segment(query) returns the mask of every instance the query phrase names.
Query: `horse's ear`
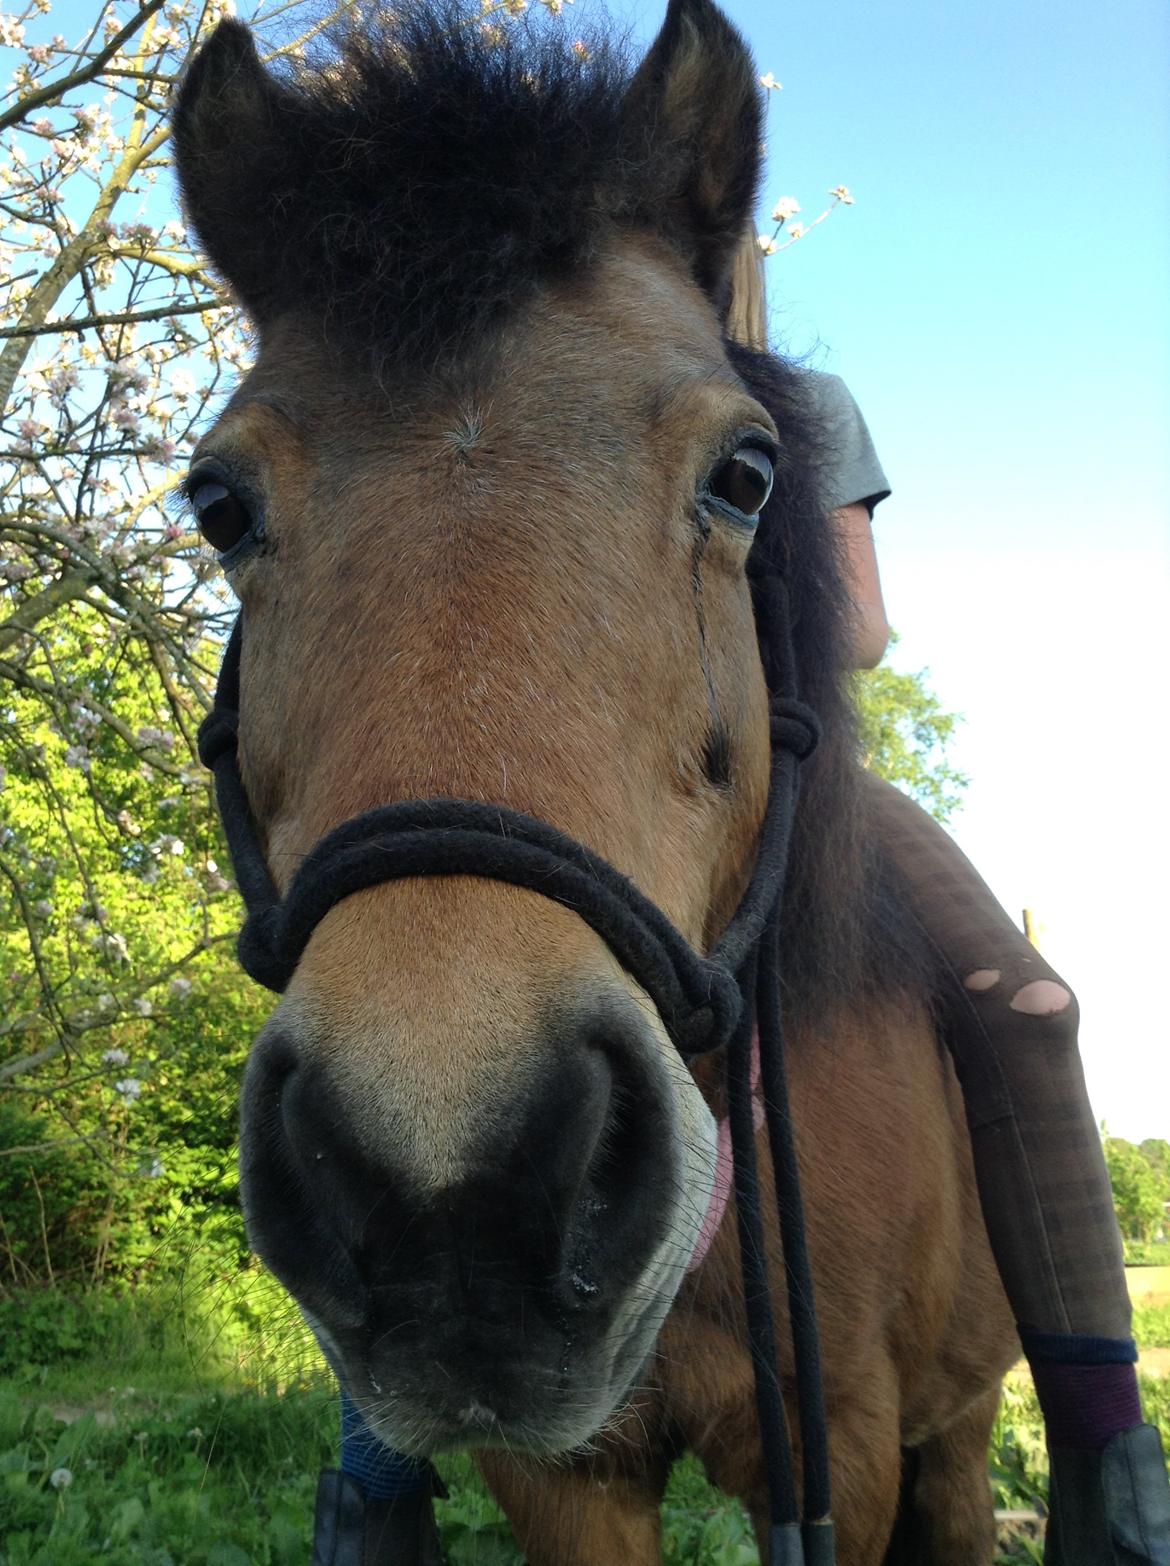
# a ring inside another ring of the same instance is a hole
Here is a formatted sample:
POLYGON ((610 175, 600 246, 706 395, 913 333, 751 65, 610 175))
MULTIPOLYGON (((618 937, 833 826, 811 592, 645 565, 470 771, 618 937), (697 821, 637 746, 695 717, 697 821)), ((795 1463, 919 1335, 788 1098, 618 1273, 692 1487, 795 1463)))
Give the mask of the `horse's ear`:
POLYGON ((691 255, 697 281, 711 297, 720 300, 738 243, 754 209, 761 166, 762 103, 755 66, 744 40, 712 0, 670 0, 663 27, 632 81, 623 108, 624 131, 634 167, 645 169, 654 185, 637 192, 636 204, 658 203, 657 223, 691 255))
POLYGON ((276 265, 270 226, 283 158, 277 118, 284 89, 262 67, 250 29, 231 19, 222 21, 189 63, 179 86, 173 114, 175 158, 184 207, 205 251, 254 321, 260 324, 274 311, 276 265))

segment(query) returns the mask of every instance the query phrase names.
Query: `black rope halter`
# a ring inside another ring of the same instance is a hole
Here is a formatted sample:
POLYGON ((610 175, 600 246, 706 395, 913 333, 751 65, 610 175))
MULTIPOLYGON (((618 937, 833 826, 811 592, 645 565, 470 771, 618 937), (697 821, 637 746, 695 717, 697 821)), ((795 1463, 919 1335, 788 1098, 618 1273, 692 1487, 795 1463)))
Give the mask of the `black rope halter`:
POLYGON ((770 691, 771 777, 755 866, 740 904, 710 954, 700 955, 657 906, 607 861, 547 823, 496 805, 457 799, 409 800, 372 809, 343 823, 313 846, 281 899, 267 867, 261 837, 242 782, 237 755, 242 616, 237 620, 226 650, 212 710, 200 728, 199 756, 214 773, 218 804, 247 918, 237 943, 241 965, 257 982, 279 993, 286 987, 315 928, 339 901, 359 890, 411 875, 472 875, 524 887, 563 905, 588 923, 653 1000, 672 1041, 685 1059, 724 1047, 744 1296, 769 1499, 769 1566, 832 1566, 834 1556, 827 1441, 815 1307, 785 1072, 780 984, 779 915, 799 780, 799 762, 813 751, 820 733, 816 715, 796 697, 786 589, 778 576, 757 571, 752 580, 758 635, 770 691), (781 1226, 802 1449, 803 1502, 797 1500, 791 1439, 779 1380, 775 1325, 770 1301, 752 1113, 751 1060, 753 1031, 758 1027, 762 1088, 781 1226))

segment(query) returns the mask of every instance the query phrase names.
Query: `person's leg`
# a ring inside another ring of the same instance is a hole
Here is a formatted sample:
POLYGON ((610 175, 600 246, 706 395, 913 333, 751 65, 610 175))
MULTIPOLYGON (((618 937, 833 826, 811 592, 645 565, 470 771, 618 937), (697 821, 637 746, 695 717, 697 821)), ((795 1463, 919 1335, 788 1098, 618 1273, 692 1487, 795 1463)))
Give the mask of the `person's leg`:
MULTIPOLYGON (((1156 1461, 1161 1476, 1146 1498, 1150 1537, 1143 1553, 1115 1554, 1117 1562, 1170 1562, 1170 1498, 1157 1442, 1137 1433, 1141 1420, 1121 1245, 1097 1128, 1087 1096, 1077 1045, 1077 1005, 1070 990, 1023 936, 946 832, 906 796, 876 777, 871 779, 870 796, 879 840, 904 885, 914 911, 951 977, 945 1020, 966 1107, 980 1197, 993 1250, 1017 1320, 1046 1420, 1056 1490, 1071 1490, 1059 1481, 1065 1452, 1097 1453, 1097 1471, 1114 1468, 1120 1451, 1127 1463, 1156 1461)), ((1072 1517, 1050 1552, 1051 1560, 1108 1562, 1074 1545, 1072 1517)))

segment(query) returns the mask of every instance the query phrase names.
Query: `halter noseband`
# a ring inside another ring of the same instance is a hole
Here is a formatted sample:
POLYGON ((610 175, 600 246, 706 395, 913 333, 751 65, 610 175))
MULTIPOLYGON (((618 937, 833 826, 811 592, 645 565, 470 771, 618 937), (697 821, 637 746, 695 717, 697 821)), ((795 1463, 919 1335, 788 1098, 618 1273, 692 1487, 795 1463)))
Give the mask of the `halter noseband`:
POLYGON ((758 634, 770 690, 771 778, 750 884, 724 932, 708 955, 698 953, 661 910, 605 859, 549 824, 500 806, 459 799, 410 800, 379 807, 347 820, 316 843, 281 898, 268 869, 259 832, 240 774, 237 749, 242 615, 237 619, 226 649, 212 709, 199 730, 199 756, 214 773, 218 806, 247 917, 237 944, 240 963, 255 981, 278 993, 285 989, 316 927, 341 900, 358 891, 406 876, 471 875, 523 887, 571 909, 595 931, 655 1003, 671 1040, 685 1059, 725 1046, 730 1132, 748 1333, 769 1496, 769 1566, 830 1566, 834 1559, 827 1443, 815 1308, 784 1066, 779 974, 779 914, 799 780, 799 763, 817 744, 820 724, 812 710, 796 698, 786 589, 777 575, 752 577, 758 634), (795 1363, 803 1462, 803 1507, 797 1503, 790 1436, 778 1378, 775 1328, 769 1295, 753 1125, 753 1033, 757 1027, 764 1107, 774 1168, 795 1363))

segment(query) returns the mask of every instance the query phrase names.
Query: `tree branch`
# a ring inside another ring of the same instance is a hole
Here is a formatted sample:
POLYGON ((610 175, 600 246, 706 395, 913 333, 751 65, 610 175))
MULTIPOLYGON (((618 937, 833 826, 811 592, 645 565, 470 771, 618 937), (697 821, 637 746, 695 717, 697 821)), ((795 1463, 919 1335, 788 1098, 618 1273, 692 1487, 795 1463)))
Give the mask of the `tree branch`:
POLYGON ((88 590, 99 578, 96 573, 73 570, 65 572, 45 588, 26 599, 9 618, 0 624, 0 650, 5 648, 34 630, 41 620, 51 615, 64 604, 83 597, 88 590))
POLYGON ((212 296, 186 305, 168 305, 145 311, 94 315, 26 326, 0 329, 0 339, 26 338, 84 330, 96 327, 114 326, 164 320, 176 316, 202 313, 209 309, 226 307, 229 301, 221 297, 212 296))
POLYGON ((115 34, 108 44, 87 64, 55 82, 46 84, 19 100, 0 116, 0 133, 21 121, 36 110, 54 103, 71 90, 94 79, 140 27, 162 8, 166 0, 148 0, 135 17, 115 34))
MULTIPOLYGON (((140 996, 176 975, 200 955, 235 938, 232 933, 206 937, 181 957, 134 986, 133 991, 134 997, 140 996)), ((0 1065, 0 1084, 25 1073, 59 1056, 65 1047, 64 1041, 57 1040, 30 1055, 0 1065)), ((112 1011, 95 1020, 91 1009, 82 1011, 63 1021, 72 1039, 84 1032, 110 1025, 122 1019, 122 1013, 112 1011)))

